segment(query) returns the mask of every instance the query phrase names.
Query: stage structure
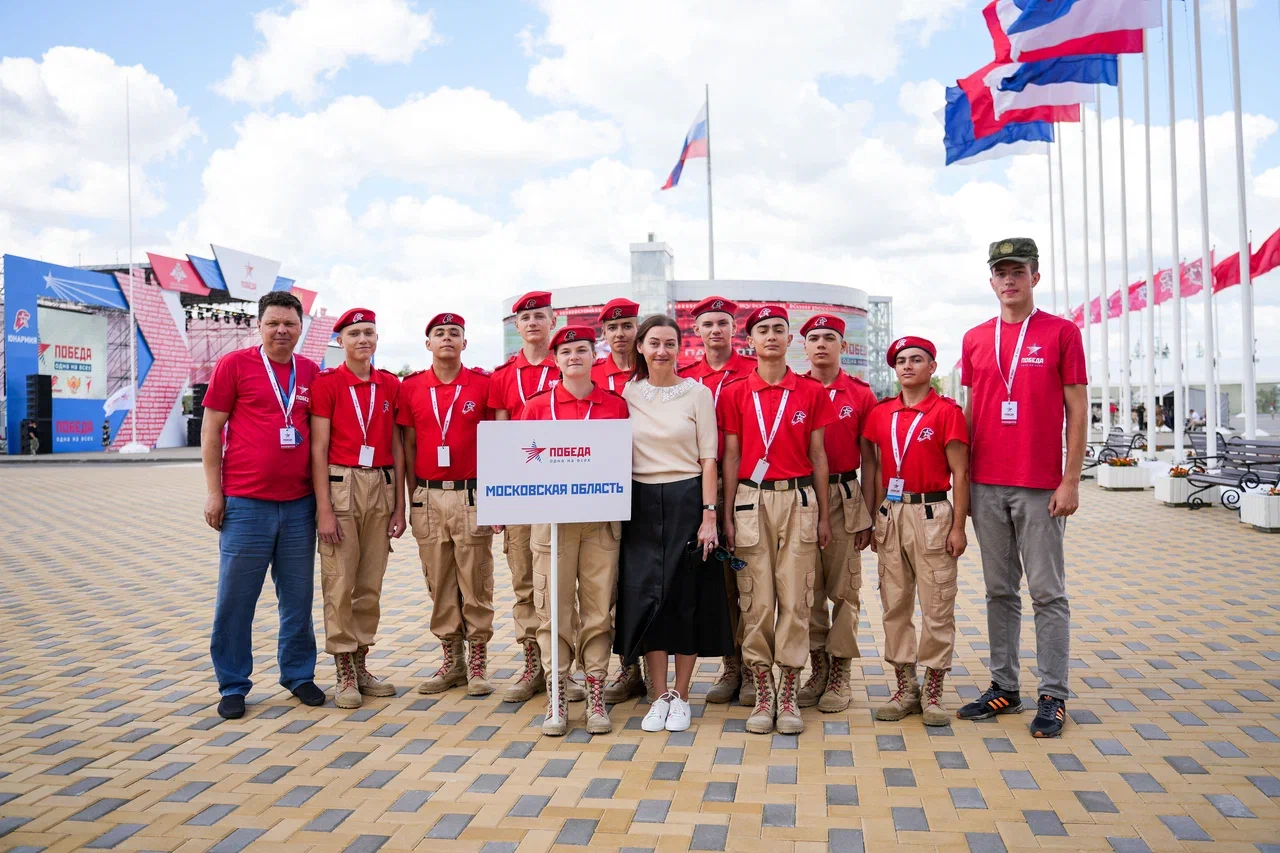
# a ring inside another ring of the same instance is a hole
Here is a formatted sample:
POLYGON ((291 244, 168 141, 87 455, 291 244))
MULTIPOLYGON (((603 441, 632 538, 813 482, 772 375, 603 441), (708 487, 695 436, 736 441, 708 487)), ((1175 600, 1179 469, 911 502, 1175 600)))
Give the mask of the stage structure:
POLYGON ((335 318, 310 313, 317 295, 278 275, 279 262, 215 246, 213 260, 189 255, 185 260, 149 254, 149 265, 135 265, 135 303, 138 392, 134 410, 106 414, 104 404, 115 392, 130 385, 128 266, 72 268, 11 255, 4 255, 3 370, 5 450, 12 455, 23 451, 22 436, 32 425, 47 438, 41 441, 42 452, 91 452, 120 447, 131 433, 130 416, 138 419, 138 441, 153 448, 185 445, 187 434, 182 398, 192 384, 206 382, 217 357, 256 339, 256 299, 270 290, 290 290, 302 300, 305 313, 300 353, 319 362, 324 358, 335 318))
MULTIPOLYGON (((807 282, 733 279, 677 280, 674 275, 674 254, 669 246, 650 235, 648 242, 631 244, 631 281, 552 289, 558 327, 572 322, 593 326, 602 339, 597 346, 600 356, 608 352, 597 317, 605 302, 616 297, 628 297, 641 304, 641 318, 658 312, 674 317, 681 330, 681 367, 692 364, 703 356, 703 346, 695 330, 691 309, 706 296, 722 295, 740 304, 740 317, 766 302, 786 306, 795 331, 810 317, 818 313, 833 313, 846 321, 845 345, 841 358, 842 366, 849 374, 870 380, 876 364, 883 361, 885 349, 874 350, 873 340, 886 347, 893 334, 876 334, 869 314, 874 311, 878 322, 891 322, 891 297, 869 297, 864 291, 848 286, 807 282)), ((512 355, 521 347, 513 314, 504 316, 504 359, 512 355)), ((800 373, 810 369, 798 333, 788 353, 788 364, 800 373)), ((734 348, 749 354, 752 349, 739 323, 734 335, 734 348)), ((517 300, 518 294, 504 299, 504 313, 517 300)))

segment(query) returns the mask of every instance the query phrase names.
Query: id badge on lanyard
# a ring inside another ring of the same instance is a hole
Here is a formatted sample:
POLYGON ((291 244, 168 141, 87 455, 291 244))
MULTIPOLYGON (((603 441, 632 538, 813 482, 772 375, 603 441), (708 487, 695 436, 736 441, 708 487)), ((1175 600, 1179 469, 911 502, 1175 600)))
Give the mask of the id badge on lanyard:
POLYGON ((349 391, 357 419, 362 435, 362 443, 359 449, 358 467, 369 468, 374 467, 374 447, 368 444, 367 432, 371 425, 375 410, 376 390, 376 384, 371 382, 370 387, 369 412, 367 419, 361 409, 357 397, 355 386, 349 386, 349 391))
POLYGON ((260 354, 271 385, 284 416, 284 426, 280 430, 280 448, 285 449, 292 449, 298 447, 301 443, 301 434, 293 425, 291 413, 296 399, 296 356, 291 356, 291 369, 287 396, 281 388, 268 358, 265 353, 265 348, 260 347, 260 354))
POLYGON ((1033 308, 1031 312, 1023 321, 1016 343, 1008 375, 1006 379, 1001 363, 1001 344, 1003 319, 996 317, 994 340, 997 369, 1006 388, 1007 395, 1001 406, 1001 423, 1005 425, 1016 425, 1018 418, 1018 402, 1012 399, 1012 389, 1029 323, 1038 309, 1033 308))
POLYGON ((894 411, 891 422, 891 446, 896 466, 895 471, 899 476, 889 478, 886 496, 889 501, 901 501, 904 495, 905 487, 905 479, 901 476, 903 472, 903 462, 910 447, 910 443, 917 427, 924 416, 924 412, 918 412, 909 427, 902 446, 899 446, 897 428, 899 412, 894 411))
POLYGON ((756 464, 751 479, 758 483, 765 482, 769 466, 768 455, 782 421, 790 391, 784 389, 775 418, 770 431, 766 433, 764 419, 759 396, 759 392, 753 392, 753 400, 760 433, 764 448, 763 456, 756 464))
MULTIPOLYGON (((437 468, 448 468, 451 463, 450 448, 447 443, 447 433, 450 426, 454 407, 461 394, 461 386, 458 386, 447 410, 443 421, 441 421, 437 395, 435 386, 430 388, 430 395, 434 414, 441 432, 441 443, 437 450, 437 468)), ((517 374, 517 384, 520 378, 517 374)))

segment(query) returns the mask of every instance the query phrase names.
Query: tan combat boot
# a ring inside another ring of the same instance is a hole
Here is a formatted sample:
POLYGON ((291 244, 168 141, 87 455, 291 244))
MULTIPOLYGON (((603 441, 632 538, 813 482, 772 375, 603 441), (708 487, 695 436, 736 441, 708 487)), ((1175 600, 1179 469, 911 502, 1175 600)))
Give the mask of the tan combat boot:
POLYGON ((362 706, 362 697, 358 687, 355 668, 353 663, 354 653, 336 653, 334 657, 337 674, 334 696, 335 705, 342 709, 354 709, 362 706))
POLYGON ((604 688, 603 697, 606 704, 615 705, 624 702, 633 697, 644 695, 646 691, 646 686, 639 662, 629 664, 623 657, 618 656, 619 666, 612 680, 608 682, 604 688))
POLYGON ((803 733, 804 725, 800 712, 798 697, 802 669, 798 667, 782 667, 777 694, 777 706, 776 729, 779 734, 796 735, 803 733))
POLYGON ((464 644, 460 638, 442 642, 442 662, 436 673, 418 686, 417 691, 423 694, 430 694, 442 692, 454 687, 468 683, 464 659, 464 644))
POLYGON ((366 662, 369 646, 360 646, 354 656, 354 661, 359 692, 363 695, 377 697, 396 697, 396 688, 388 682, 375 676, 367 669, 366 662))
POLYGON ((739 657, 735 655, 729 655, 722 658, 722 670, 719 676, 705 696, 705 702, 715 704, 726 704, 732 702, 737 695, 742 684, 742 666, 739 657))
POLYGON ((565 693, 565 680, 559 680, 558 701, 554 711, 551 701, 550 691, 548 689, 548 702, 547 711, 541 726, 542 735, 554 737, 561 737, 567 734, 568 728, 565 693), (554 712, 558 710, 558 720, 553 718, 554 712))
POLYGON ((503 702, 524 702, 546 689, 545 673, 541 664, 539 648, 536 640, 526 640, 522 643, 524 650, 525 666, 520 678, 506 689, 503 696, 503 702))
POLYGON ((831 659, 823 648, 810 651, 811 665, 811 672, 810 677, 800 689, 798 696, 798 704, 800 708, 807 708, 818 704, 821 697, 825 691, 829 678, 831 659))
POLYGON ((487 644, 483 642, 470 642, 469 647, 469 653, 467 669, 467 695, 472 696, 487 696, 493 692, 493 688, 487 678, 487 644))
POLYGON ((589 734, 607 734, 611 732, 613 727, 607 711, 604 695, 604 683, 602 679, 587 676, 587 685, 586 689, 587 697, 587 730, 589 734))
POLYGON ((585 702, 587 697, 587 693, 581 684, 575 678, 571 677, 566 680, 566 697, 567 701, 572 703, 585 702))
POLYGON ((748 732, 759 734, 768 734, 773 732, 776 707, 776 700, 773 676, 771 667, 763 666, 751 671, 756 700, 754 708, 745 725, 748 732))
POLYGON ((942 696, 945 677, 946 673, 927 667, 923 689, 924 704, 923 715, 923 723, 927 726, 945 726, 949 725, 950 716, 942 706, 942 696))
POLYGON ((897 683, 897 690, 886 704, 877 709, 875 719, 883 721, 898 721, 909 715, 921 712, 921 703, 920 688, 916 681, 915 665, 894 666, 897 683))
POLYGON ((832 657, 830 671, 827 684, 818 704, 819 710, 824 713, 837 713, 847 710, 851 702, 851 659, 832 657))
POLYGON ((741 686, 739 694, 739 705, 746 707, 755 707, 757 695, 757 682, 750 668, 744 662, 741 667, 740 676, 740 680, 741 686))

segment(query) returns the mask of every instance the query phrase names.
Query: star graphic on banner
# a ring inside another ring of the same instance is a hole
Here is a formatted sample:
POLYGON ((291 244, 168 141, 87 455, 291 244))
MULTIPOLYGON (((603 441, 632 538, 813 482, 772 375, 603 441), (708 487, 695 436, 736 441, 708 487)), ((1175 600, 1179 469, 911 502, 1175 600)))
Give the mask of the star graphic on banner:
POLYGON ((533 441, 531 447, 522 448, 526 455, 526 463, 534 461, 542 461, 541 456, 545 449, 537 446, 536 441, 533 441))
POLYGON ((1032 356, 1036 355, 1042 348, 1041 346, 1037 345, 1027 345, 1027 355, 1032 356))
POLYGON ((55 279, 52 275, 50 270, 43 278, 47 289, 54 290, 55 279))
POLYGON ((247 263, 244 265, 245 273, 245 277, 251 279, 253 274, 253 266, 247 263))

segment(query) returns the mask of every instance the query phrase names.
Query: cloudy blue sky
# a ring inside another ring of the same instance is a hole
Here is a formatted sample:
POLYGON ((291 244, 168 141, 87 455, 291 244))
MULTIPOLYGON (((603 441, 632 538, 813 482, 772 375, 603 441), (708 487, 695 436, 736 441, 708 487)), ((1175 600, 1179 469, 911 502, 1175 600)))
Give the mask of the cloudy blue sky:
MULTIPOLYGON (((987 241, 1016 232, 1049 241, 1045 159, 1028 157, 944 170, 938 122, 943 86, 989 61, 992 50, 975 0, 906 0, 896 3, 649 2, 328 0, 119 3, 54 1, 6 6, 0 51, 0 250, 70 264, 111 262, 126 255, 123 89, 132 86, 136 252, 207 253, 211 241, 283 260, 282 272, 317 290, 330 311, 360 302, 383 313, 384 348, 393 360, 421 363, 421 321, 444 308, 471 316, 472 361, 492 363, 499 357, 499 298, 523 289, 625 280, 628 244, 653 231, 675 248, 677 277, 703 277, 706 263, 704 171, 696 161, 675 191, 658 192, 710 82, 716 176, 717 270, 721 277, 819 280, 895 296, 897 330, 936 338, 944 364, 954 361, 963 329, 993 314, 982 261, 987 241)), ((1280 42, 1280 3, 1245 0, 1241 20, 1251 223, 1259 240, 1280 226, 1280 106, 1274 45, 1280 42)), ((1224 0, 1203 0, 1211 240, 1221 255, 1237 249, 1233 151, 1224 0)), ((1198 255, 1200 235, 1188 3, 1174 11, 1182 255, 1198 255)), ((1140 60, 1125 58, 1131 279, 1144 272, 1140 60)), ((1157 264, 1170 265, 1167 78, 1161 52, 1152 68, 1157 264)), ((1072 297, 1079 303, 1083 283, 1079 132, 1070 127, 1064 142, 1072 297)), ((1120 282, 1117 126, 1114 91, 1104 98, 1110 288, 1120 282)), ((1259 282, 1259 328, 1280 326, 1280 282, 1275 274, 1259 282)), ((1096 176, 1091 171, 1093 289, 1100 278, 1096 176)), ((1239 329, 1238 295, 1222 296, 1221 326, 1239 329)))

